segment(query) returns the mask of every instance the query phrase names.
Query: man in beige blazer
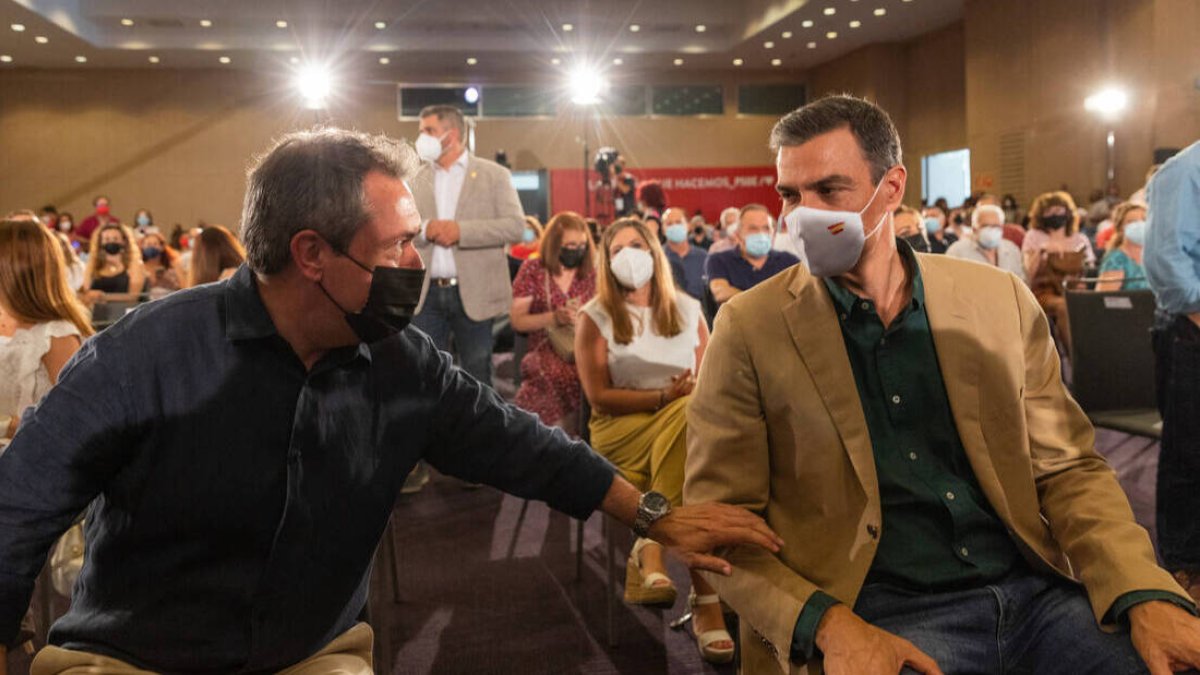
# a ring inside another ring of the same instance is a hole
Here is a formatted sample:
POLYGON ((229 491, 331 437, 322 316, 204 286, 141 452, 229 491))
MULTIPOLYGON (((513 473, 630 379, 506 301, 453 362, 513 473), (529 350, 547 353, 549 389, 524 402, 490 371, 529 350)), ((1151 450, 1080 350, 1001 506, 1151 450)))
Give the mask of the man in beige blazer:
POLYGON ((804 241, 810 266, 797 265, 728 302, 719 314, 690 406, 685 502, 722 501, 758 511, 787 542, 778 555, 740 546, 722 552, 734 567, 731 577, 709 576, 717 591, 740 616, 743 673, 803 672, 866 675, 903 672, 1166 673, 1200 665, 1200 621, 1188 596, 1156 562, 1150 539, 1136 523, 1112 471, 1095 451, 1092 427, 1064 387, 1046 319, 1028 289, 1013 275, 968 261, 915 254, 894 236, 891 215, 903 198, 906 180, 897 133, 886 113, 867 101, 841 96, 823 99, 783 117, 772 134, 784 213, 791 233, 804 241))
POLYGON ((454 106, 431 106, 421 111, 417 150, 426 163, 410 185, 422 220, 422 234, 415 243, 426 265, 429 288, 413 324, 431 336, 438 348, 449 352, 452 337, 464 370, 487 385, 491 386, 492 319, 506 312, 513 301, 504 245, 520 240, 524 230, 524 214, 508 170, 495 163, 472 155, 465 148, 466 124, 462 113, 454 106))

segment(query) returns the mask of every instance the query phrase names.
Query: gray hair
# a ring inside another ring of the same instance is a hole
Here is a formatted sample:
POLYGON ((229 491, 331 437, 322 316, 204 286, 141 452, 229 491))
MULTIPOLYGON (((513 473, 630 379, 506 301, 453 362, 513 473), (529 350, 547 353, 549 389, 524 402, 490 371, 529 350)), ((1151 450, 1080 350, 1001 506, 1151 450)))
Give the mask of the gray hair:
POLYGON ((419 112, 419 118, 423 119, 430 116, 434 116, 440 121, 449 121, 457 129, 459 136, 459 141, 465 144, 467 140, 467 125, 465 117, 460 109, 451 105, 432 105, 424 108, 419 112))
POLYGON ((833 95, 818 100, 789 113, 778 121, 770 135, 770 149, 777 153, 780 148, 801 145, 818 136, 842 128, 849 128, 857 140, 865 160, 870 164, 872 182, 878 184, 887 170, 902 163, 902 150, 898 132, 889 115, 880 107, 864 99, 848 95, 833 95))
POLYGON ((402 181, 414 174, 419 165, 414 153, 406 144, 384 136, 334 128, 319 128, 289 134, 276 141, 272 148, 257 158, 249 172, 242 216, 242 237, 249 267, 258 274, 268 275, 280 272, 291 262, 290 245, 295 234, 303 230, 314 230, 338 252, 345 252, 355 234, 371 218, 363 184, 367 172, 378 171, 402 181))
POLYGON ((718 221, 722 226, 726 225, 727 216, 734 216, 734 222, 729 224, 736 224, 740 209, 737 207, 730 206, 723 210, 720 215, 718 221))
POLYGON ((1006 221, 1006 216, 1003 210, 998 206, 990 204, 978 206, 973 210, 971 216, 972 228, 977 228, 982 213, 991 213, 997 217, 1000 225, 1004 225, 1006 221))

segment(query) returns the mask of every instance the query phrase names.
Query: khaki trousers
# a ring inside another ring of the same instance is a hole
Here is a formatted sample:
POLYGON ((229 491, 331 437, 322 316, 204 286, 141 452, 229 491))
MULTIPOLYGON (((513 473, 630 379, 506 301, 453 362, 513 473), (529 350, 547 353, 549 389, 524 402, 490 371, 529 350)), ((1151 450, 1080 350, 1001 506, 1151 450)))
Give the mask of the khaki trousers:
MULTIPOLYGON (((358 623, 311 657, 279 672, 279 675, 372 675, 373 632, 366 623, 358 623)), ((146 671, 114 658, 100 655, 48 646, 40 651, 35 658, 30 671, 31 675, 156 675, 151 671, 146 671)))

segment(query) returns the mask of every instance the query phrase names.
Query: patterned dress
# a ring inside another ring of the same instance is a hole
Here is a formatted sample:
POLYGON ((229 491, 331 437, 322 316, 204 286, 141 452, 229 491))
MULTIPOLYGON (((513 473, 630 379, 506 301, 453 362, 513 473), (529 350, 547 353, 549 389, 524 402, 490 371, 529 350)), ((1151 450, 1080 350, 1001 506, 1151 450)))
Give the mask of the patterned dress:
MULTIPOLYGON (((531 332, 528 336, 528 349, 520 365, 522 380, 515 401, 518 406, 538 415, 544 424, 551 425, 578 410, 580 405, 581 387, 576 367, 560 358, 551 345, 545 329, 531 332)), ((596 279, 594 270, 585 276, 576 273, 567 294, 551 279, 549 283, 551 298, 547 299, 546 288, 547 271, 539 258, 523 262, 513 285, 514 298, 532 298, 529 314, 541 314, 560 308, 574 298, 580 307, 595 295, 596 279)))

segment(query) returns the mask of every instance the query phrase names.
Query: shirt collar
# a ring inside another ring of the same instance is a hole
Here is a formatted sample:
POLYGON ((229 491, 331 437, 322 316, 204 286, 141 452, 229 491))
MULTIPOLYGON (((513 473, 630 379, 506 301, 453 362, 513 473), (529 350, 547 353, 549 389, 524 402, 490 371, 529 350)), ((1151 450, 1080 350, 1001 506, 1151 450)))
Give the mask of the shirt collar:
MULTIPOLYGON (((897 238, 897 248, 902 260, 911 275, 910 279, 912 292, 911 309, 915 311, 921 309, 925 303, 924 287, 920 267, 916 259, 916 255, 910 245, 902 239, 897 238)), ((832 278, 824 278, 823 280, 837 309, 840 314, 849 315, 864 300, 839 284, 832 278)))
POLYGON ((441 164, 434 163, 435 168, 440 171, 446 171, 446 172, 454 170, 456 167, 460 167, 465 170, 467 167, 469 160, 469 153, 465 148, 456 161, 447 169, 442 169, 441 164))

